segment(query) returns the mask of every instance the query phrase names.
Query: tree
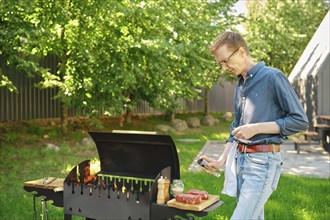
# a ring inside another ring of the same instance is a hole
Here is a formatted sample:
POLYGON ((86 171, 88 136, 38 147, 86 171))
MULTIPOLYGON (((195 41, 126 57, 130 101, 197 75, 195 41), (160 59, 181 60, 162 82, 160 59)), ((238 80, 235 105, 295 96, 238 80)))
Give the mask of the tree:
MULTIPOLYGON (((2 2, 1 11, 1 21, 8 29, 1 31, 3 37, 0 41, 1 46, 8 45, 8 48, 1 49, 7 64, 17 66, 17 62, 9 62, 13 60, 18 60, 31 69, 30 73, 37 73, 42 75, 41 87, 58 87, 60 92, 56 95, 63 103, 62 123, 66 125, 67 107, 73 107, 82 109, 91 114, 96 114, 101 107, 107 115, 117 114, 130 109, 142 100, 148 101, 154 108, 173 110, 177 107, 176 98, 192 98, 198 95, 202 87, 208 87, 218 80, 219 76, 208 50, 208 47, 216 34, 235 24, 235 16, 228 12, 235 0, 219 1, 172 1, 168 0, 160 1, 155 0, 145 1, 99 1, 61 0, 57 1, 45 0, 25 0, 17 2, 12 0, 2 2), (39 57, 52 54, 60 58, 58 72, 52 72, 37 65, 35 61, 27 59, 19 59, 21 54, 39 57)), ((5 79, 4 73, 0 76, 5 79)))
POLYGON ((0 87, 4 87, 8 88, 12 92, 18 92, 15 86, 5 74, 2 70, 4 65, 11 66, 15 66, 18 70, 31 76, 38 70, 38 66, 36 65, 34 61, 30 61, 26 59, 28 54, 24 54, 24 48, 22 48, 22 44, 24 44, 29 35, 31 37, 31 31, 33 28, 32 24, 26 19, 26 10, 30 10, 30 5, 26 5, 24 10, 15 4, 15 2, 10 3, 8 2, 0 1, 0 67, 1 65, 0 74, 0 87))
POLYGON ((246 25, 246 39, 250 46, 251 54, 260 60, 264 60, 269 65, 280 69, 287 75, 289 75, 302 53, 304 49, 315 32, 330 7, 329 1, 319 0, 308 1, 308 0, 270 0, 266 1, 250 1, 248 5, 248 13, 246 25))

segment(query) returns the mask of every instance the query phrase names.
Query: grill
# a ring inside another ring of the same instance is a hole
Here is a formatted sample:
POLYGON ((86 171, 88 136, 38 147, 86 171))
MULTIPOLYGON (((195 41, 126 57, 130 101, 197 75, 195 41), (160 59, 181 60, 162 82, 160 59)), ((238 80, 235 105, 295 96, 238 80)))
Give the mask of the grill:
POLYGON ((53 205, 64 208, 64 219, 71 219, 72 216, 81 216, 87 219, 156 219, 175 219, 175 216, 180 216, 184 218, 191 219, 187 214, 190 213, 194 215, 202 217, 219 207, 224 202, 218 201, 202 211, 197 211, 185 210, 169 207, 166 204, 162 205, 156 203, 157 198, 157 180, 162 176, 169 178, 172 182, 173 179, 180 179, 180 169, 178 156, 175 144, 170 136, 164 135, 158 135, 151 133, 118 132, 89 132, 96 145, 98 152, 100 164, 100 171, 95 175, 91 175, 91 160, 84 160, 72 169, 62 183, 63 187, 63 191, 57 192, 58 188, 50 187, 49 182, 43 186, 37 186, 28 181, 24 185, 24 189, 29 192, 35 192, 34 197, 43 196, 44 200, 53 200, 53 205))

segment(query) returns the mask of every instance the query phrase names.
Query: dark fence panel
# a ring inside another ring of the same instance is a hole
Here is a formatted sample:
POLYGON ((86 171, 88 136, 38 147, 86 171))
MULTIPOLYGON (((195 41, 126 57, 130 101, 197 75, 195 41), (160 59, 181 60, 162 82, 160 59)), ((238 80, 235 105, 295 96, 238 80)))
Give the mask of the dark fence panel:
MULTIPOLYGON (((58 89, 54 88, 41 89, 36 86, 42 80, 40 75, 36 75, 33 77, 29 77, 22 73, 4 66, 2 66, 2 69, 17 88, 19 93, 11 92, 6 88, 0 86, 0 121, 17 120, 25 120, 45 118, 60 118, 61 106, 59 100, 55 99, 58 89)), ((225 81, 224 86, 216 85, 209 91, 209 108, 211 112, 228 111, 233 111, 233 96, 234 85, 225 81)), ((204 111, 204 99, 196 99, 192 101, 180 100, 180 104, 184 105, 178 112, 187 112, 204 111)), ((147 102, 140 102, 133 111, 133 114, 159 114, 161 111, 153 109, 147 102)), ((48 56, 40 61, 40 63, 44 68, 49 68, 51 72, 57 71, 58 60, 52 56, 48 56)), ((69 109, 69 116, 75 116, 77 112, 73 109, 69 109)), ((204 90, 202 95, 204 98, 204 90)))

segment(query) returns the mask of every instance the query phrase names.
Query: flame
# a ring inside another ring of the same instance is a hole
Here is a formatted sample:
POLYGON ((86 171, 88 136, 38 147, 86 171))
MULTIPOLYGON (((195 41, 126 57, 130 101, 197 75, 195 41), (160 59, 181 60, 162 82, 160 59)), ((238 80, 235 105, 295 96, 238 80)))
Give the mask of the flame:
POLYGON ((89 163, 88 161, 88 165, 84 168, 84 175, 85 173, 84 182, 85 184, 92 183, 94 183, 96 179, 96 175, 95 175, 99 169, 100 166, 94 162, 93 163, 93 160, 91 164, 91 160, 89 163))
POLYGON ((91 175, 96 175, 100 170, 100 161, 98 159, 94 159, 90 161, 90 171, 91 175))

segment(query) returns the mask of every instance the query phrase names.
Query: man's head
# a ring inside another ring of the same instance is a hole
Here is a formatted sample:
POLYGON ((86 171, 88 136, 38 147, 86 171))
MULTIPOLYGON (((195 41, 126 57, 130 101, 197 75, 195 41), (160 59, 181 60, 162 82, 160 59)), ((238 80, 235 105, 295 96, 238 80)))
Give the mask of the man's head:
POLYGON ((223 32, 218 35, 213 43, 210 47, 210 51, 215 58, 217 62, 223 70, 233 73, 231 74, 239 75, 245 72, 250 66, 252 60, 250 56, 248 47, 242 36, 240 34, 232 32, 223 32))

